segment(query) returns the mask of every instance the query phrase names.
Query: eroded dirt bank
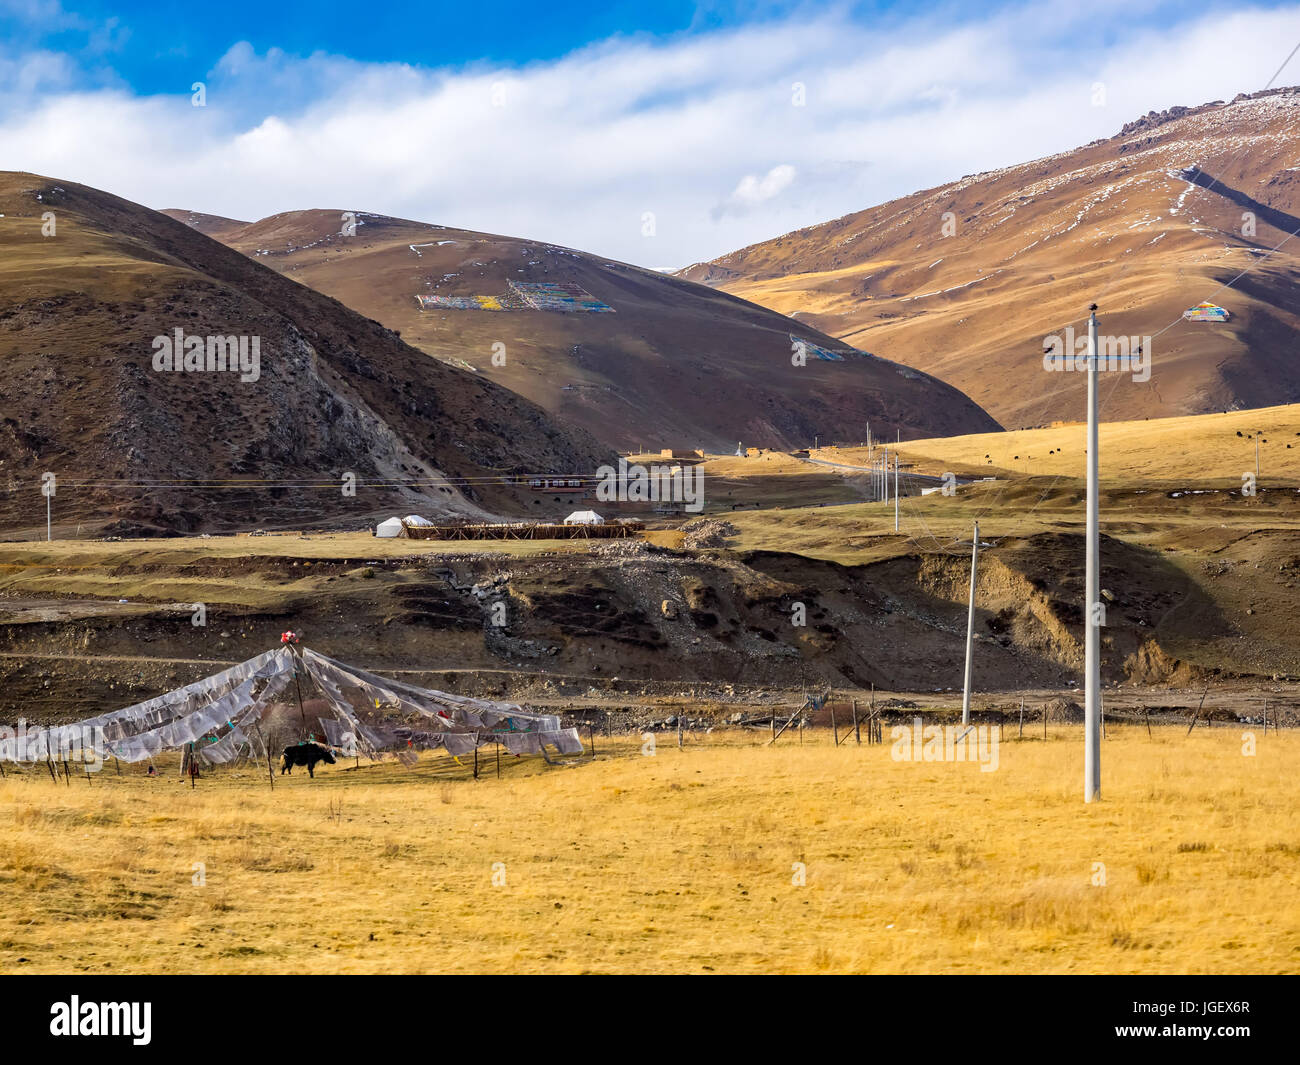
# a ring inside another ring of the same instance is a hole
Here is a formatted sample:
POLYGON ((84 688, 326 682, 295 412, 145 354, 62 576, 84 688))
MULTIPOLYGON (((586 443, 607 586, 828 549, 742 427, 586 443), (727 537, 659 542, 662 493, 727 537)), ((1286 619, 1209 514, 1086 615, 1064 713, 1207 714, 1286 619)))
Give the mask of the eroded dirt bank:
MULTIPOLYGON (((123 705, 197 678, 275 645, 286 627, 326 654, 382 670, 408 670, 435 686, 468 693, 538 699, 591 697, 616 702, 686 694, 727 699, 807 687, 936 693, 961 685, 970 559, 953 553, 908 553, 869 565, 849 566, 779 552, 669 551, 638 544, 600 544, 589 552, 517 556, 455 554, 383 559, 298 557, 287 549, 222 558, 195 556, 165 564, 125 543, 109 564, 96 566, 92 597, 75 567, 42 573, 39 596, 21 564, 0 567, 0 719, 65 720, 123 705), (206 624, 194 625, 196 600, 203 602, 206 624)), ((1251 550, 1277 556, 1279 544, 1236 546, 1212 565, 1107 539, 1102 585, 1108 603, 1102 672, 1107 685, 1155 687, 1286 681, 1300 672, 1295 640, 1277 608, 1255 607, 1288 594, 1276 571, 1251 564, 1251 550)), ((1049 534, 1003 541, 982 554, 978 586, 976 687, 981 693, 1067 689, 1080 679, 1083 655, 1081 546, 1077 536, 1049 534)))

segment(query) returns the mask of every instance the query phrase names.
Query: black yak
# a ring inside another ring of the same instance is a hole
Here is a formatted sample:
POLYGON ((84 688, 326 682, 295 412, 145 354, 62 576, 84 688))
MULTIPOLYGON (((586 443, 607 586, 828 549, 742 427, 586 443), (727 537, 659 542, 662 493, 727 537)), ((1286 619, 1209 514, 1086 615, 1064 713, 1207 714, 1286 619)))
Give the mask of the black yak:
POLYGON ((306 765, 310 777, 314 778, 314 765, 322 761, 331 764, 335 764, 335 757, 329 749, 318 744, 310 742, 305 742, 284 748, 280 761, 281 774, 290 773, 294 765, 306 765))

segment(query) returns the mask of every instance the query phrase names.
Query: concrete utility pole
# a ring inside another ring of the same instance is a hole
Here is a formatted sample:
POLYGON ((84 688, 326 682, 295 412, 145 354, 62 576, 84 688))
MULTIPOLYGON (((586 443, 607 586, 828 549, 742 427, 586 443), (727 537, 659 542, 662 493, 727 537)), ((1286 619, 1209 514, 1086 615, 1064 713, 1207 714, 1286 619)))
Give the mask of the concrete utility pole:
POLYGON ((966 642, 965 670, 963 687, 962 720, 963 727, 970 724, 970 696, 972 669, 973 633, 975 610, 975 597, 979 539, 978 521, 975 521, 973 535, 971 573, 968 610, 968 628, 966 642))
POLYGON ((895 518, 894 524, 895 532, 899 532, 899 457, 897 453, 895 455, 895 482, 894 486, 895 518))
POLYGON ((1099 461, 1097 337, 1097 305, 1093 303, 1089 320, 1087 386, 1087 464, 1085 622, 1085 761, 1084 801, 1090 803, 1100 799, 1101 783, 1100 760, 1101 698, 1100 689, 1099 628, 1097 610, 1099 594, 1099 461))

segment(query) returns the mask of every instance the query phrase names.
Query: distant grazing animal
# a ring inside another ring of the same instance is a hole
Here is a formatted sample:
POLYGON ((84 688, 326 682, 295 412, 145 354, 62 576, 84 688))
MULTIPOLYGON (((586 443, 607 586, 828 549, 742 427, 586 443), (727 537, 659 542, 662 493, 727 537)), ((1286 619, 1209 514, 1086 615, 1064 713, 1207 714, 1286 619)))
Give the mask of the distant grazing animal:
POLYGON ((290 773, 294 765, 306 765, 310 777, 314 778, 314 766, 319 762, 323 761, 329 764, 335 764, 335 758, 330 750, 315 743, 302 743, 285 748, 280 759, 281 774, 290 773))

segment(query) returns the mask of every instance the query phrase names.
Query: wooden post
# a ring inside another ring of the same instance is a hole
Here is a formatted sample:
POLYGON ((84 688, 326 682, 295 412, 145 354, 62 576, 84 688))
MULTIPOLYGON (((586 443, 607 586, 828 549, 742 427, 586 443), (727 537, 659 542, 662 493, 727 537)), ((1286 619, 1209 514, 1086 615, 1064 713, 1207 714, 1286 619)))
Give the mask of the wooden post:
POLYGON ((678 729, 678 744, 679 750, 683 748, 684 742, 684 721, 683 717, 680 713, 677 715, 678 729))
POLYGON ((1267 720, 1268 700, 1264 699, 1263 720, 1263 734, 1267 736, 1268 721, 1267 720))
POLYGON ((857 713, 856 698, 853 698, 851 702, 852 710, 853 729, 857 745, 861 745, 860 726, 857 713))
POLYGON ((120 766, 117 756, 116 755, 114 759, 116 772, 119 777, 121 775, 120 766))
POLYGON ((66 758, 62 762, 65 782, 65 786, 70 786, 70 774, 66 758))
POLYGON ((474 759, 474 766, 473 775, 475 780, 479 779, 478 736, 476 732, 475 736, 474 759))
POLYGON ((1145 721, 1149 739, 1152 737, 1149 713, 1149 707, 1144 704, 1143 707, 1145 721))
POLYGON ((263 743, 264 750, 266 753, 266 760, 268 771, 268 777, 272 792, 274 789, 274 776, 271 765, 270 753, 270 749, 262 736, 259 723, 255 721, 252 724, 259 738, 259 742, 263 743))
POLYGON ((1019 726, 1019 733, 1018 738, 1023 738, 1024 712, 1024 699, 1022 696, 1020 703, 1019 726))
MULTIPOLYGON (((499 781, 501 772, 500 765, 500 742, 498 739, 495 743, 496 751, 495 750, 496 761, 496 776, 499 781)), ((593 741, 593 757, 594 755, 594 739, 593 741)))
POLYGON ((299 672, 300 652, 296 644, 290 644, 291 651, 294 655, 294 677, 298 703, 303 726, 306 730, 305 711, 301 691, 299 676, 299 672))
POLYGON ((1188 730, 1187 734, 1189 736, 1197 721, 1208 691, 1208 683, 1205 690, 1203 693, 1202 697, 1188 730))
POLYGON ((830 714, 833 733, 833 745, 837 747, 839 743, 838 736, 838 731, 836 721, 833 701, 828 698, 827 702, 830 708, 830 714))
POLYGON ((1045 702, 1042 707, 1043 723, 1043 737, 1046 742, 1048 736, 1047 721, 1048 715, 1047 706, 1045 702))
POLYGON ((774 744, 777 739, 790 727, 794 724, 797 718, 801 718, 802 708, 792 713, 791 715, 778 731, 775 727, 775 713, 773 717, 772 722, 774 733, 772 740, 768 744, 774 744))

